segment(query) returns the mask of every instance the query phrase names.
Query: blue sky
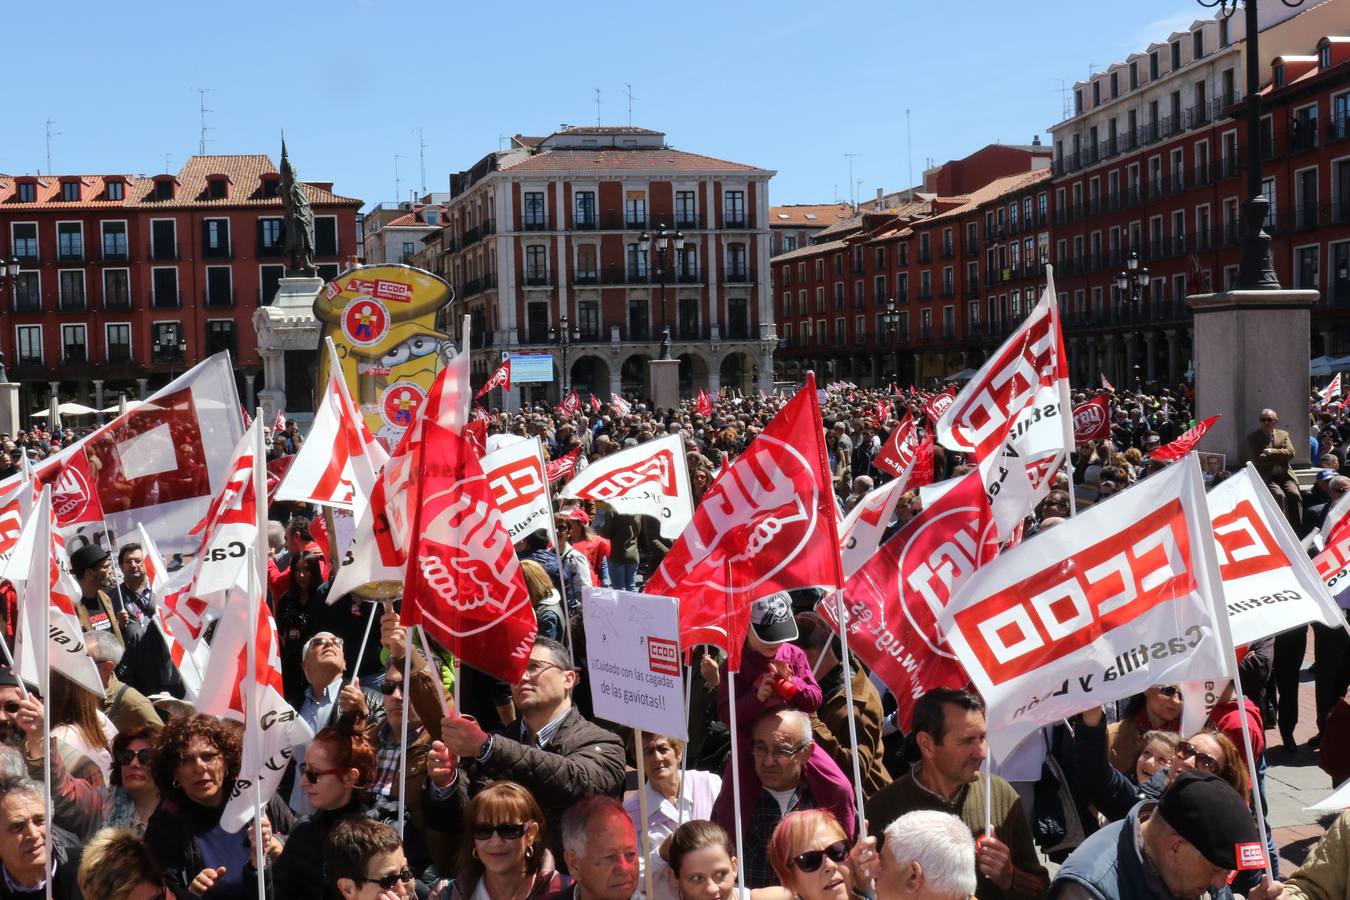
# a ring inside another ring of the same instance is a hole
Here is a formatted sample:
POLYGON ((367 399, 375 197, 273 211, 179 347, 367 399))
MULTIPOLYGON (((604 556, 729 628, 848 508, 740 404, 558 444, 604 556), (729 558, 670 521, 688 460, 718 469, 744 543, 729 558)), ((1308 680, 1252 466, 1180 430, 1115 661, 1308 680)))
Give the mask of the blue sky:
POLYGON ((774 169, 771 203, 849 200, 849 159, 863 198, 907 184, 905 108, 910 109, 914 179, 927 162, 960 157, 991 141, 1026 143, 1062 118, 1061 88, 1186 25, 1205 12, 1195 0, 970 2, 694 0, 678 3, 594 2, 440 3, 376 0, 237 0, 226 4, 137 0, 122 5, 75 0, 59 8, 24 3, 6 11, 4 65, 7 83, 0 171, 15 174, 45 170, 45 120, 53 119, 52 164, 55 171, 153 173, 176 168, 199 147, 198 87, 208 88, 208 153, 276 153, 282 128, 302 178, 334 181, 337 192, 375 202, 395 199, 395 153, 404 191, 421 190, 417 128, 423 128, 427 189, 446 191, 449 172, 466 168, 512 133, 544 134, 561 124, 596 121, 595 88, 600 88, 600 119, 606 124, 628 123, 625 81, 633 85, 633 124, 663 130, 674 147, 774 169))

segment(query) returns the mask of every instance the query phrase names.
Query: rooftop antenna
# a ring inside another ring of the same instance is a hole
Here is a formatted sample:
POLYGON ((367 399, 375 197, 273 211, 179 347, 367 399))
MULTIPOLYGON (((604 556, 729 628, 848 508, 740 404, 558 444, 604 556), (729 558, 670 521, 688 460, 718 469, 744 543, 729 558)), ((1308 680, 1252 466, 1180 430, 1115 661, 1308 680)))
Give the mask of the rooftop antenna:
POLYGON ((1061 94, 1062 115, 1062 119, 1068 119, 1071 114, 1071 109, 1068 83, 1064 78, 1056 79, 1059 84, 1058 92, 1061 94))
POLYGON ((504 135, 499 134, 499 150, 505 149, 505 144, 508 138, 504 135))
POLYGON ((855 187, 854 183, 853 166, 853 161, 859 154, 847 152, 843 154, 849 161, 849 177, 850 199, 850 205, 856 212, 857 206, 854 191, 855 187))
POLYGON ((1097 69, 1101 67, 1099 64, 1091 63, 1089 65, 1089 81, 1097 69))
POLYGON ((421 191, 424 196, 427 192, 425 168, 425 150, 428 146, 423 137, 424 126, 419 126, 415 131, 419 137, 419 156, 421 183, 421 191))
POLYGON ((214 112, 205 106, 205 96, 212 89, 206 88, 193 88, 199 95, 200 134, 199 139, 199 154, 205 155, 207 146, 207 132, 214 129, 207 126, 206 121, 207 112, 214 112))
POLYGON ((911 117, 911 111, 907 107, 905 111, 906 119, 907 168, 908 199, 911 203, 913 200, 912 154, 911 117))
POLYGON ((171 154, 166 152, 164 156, 164 173, 169 175, 170 171, 170 166, 171 154))
POLYGON ((601 127, 601 89, 597 86, 594 90, 595 95, 596 113, 596 118, 597 128, 601 127))
POLYGON ((626 93, 628 104, 628 127, 632 128, 632 105, 635 98, 632 92, 632 88, 631 83, 625 82, 626 93))
POLYGON ((53 173, 51 150, 52 142, 52 138, 61 134, 60 132, 53 131, 54 120, 50 119, 46 119, 46 160, 47 172, 49 175, 53 173))
POLYGON ((864 181, 863 179, 859 178, 856 183, 856 191, 855 195, 860 201, 861 195, 861 187, 864 181))
POLYGON ((396 188, 395 194, 396 202, 398 197, 401 196, 401 179, 399 169, 399 162, 401 158, 401 154, 394 154, 394 161, 396 188))

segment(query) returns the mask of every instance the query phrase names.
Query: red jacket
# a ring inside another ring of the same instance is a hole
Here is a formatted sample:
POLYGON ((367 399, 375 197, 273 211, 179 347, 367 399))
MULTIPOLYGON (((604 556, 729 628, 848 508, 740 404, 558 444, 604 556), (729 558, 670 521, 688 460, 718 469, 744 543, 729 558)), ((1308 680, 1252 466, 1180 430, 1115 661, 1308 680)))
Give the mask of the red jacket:
MULTIPOLYGON (((268 586, 273 598, 279 598, 291 589, 290 567, 283 571, 278 566, 274 558, 269 557, 268 564, 268 586)), ((328 582, 331 574, 325 553, 317 543, 312 541, 303 548, 303 552, 312 553, 318 557, 322 582, 328 582)))
MULTIPOLYGON (((1245 752, 1242 734, 1244 723, 1243 714, 1239 711, 1236 698, 1216 705, 1211 711, 1209 719, 1214 728, 1232 741, 1245 762, 1245 752)), ((1251 743, 1253 757, 1258 760, 1265 750, 1264 727, 1260 711, 1251 700, 1244 697, 1246 714, 1245 723, 1251 743)), ((1256 773, 1249 771, 1249 779, 1252 785, 1256 785, 1256 773)))

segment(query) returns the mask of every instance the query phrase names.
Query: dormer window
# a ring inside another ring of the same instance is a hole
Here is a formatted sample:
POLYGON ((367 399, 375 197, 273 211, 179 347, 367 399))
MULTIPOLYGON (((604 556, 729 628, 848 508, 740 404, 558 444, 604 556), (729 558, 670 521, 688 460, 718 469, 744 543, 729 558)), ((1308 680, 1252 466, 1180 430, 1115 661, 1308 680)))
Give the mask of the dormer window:
POLYGON ((229 181, 228 176, 222 175, 214 175, 208 176, 207 183, 207 199, 227 199, 229 195, 229 181))
POLYGON ((1285 87, 1285 68, 1283 63, 1275 63, 1273 67, 1273 86, 1277 89, 1285 87))
POLYGON ((1331 67, 1332 61, 1330 44, 1325 42, 1318 48, 1318 63, 1319 69, 1325 70, 1331 67))
POLYGON ((1171 71, 1179 70, 1182 66, 1182 49, 1181 40, 1171 42, 1171 71))
POLYGON ((32 182, 22 182, 17 185, 17 197, 20 202, 31 203, 36 201, 36 185, 32 182))
POLYGON ((261 193, 263 197, 271 198, 279 196, 279 186, 280 176, 275 173, 267 173, 262 176, 261 181, 261 193))
POLYGON ((61 185, 62 202, 79 202, 80 198, 80 183, 77 181, 64 181, 61 185))
POLYGON ((157 176, 155 179, 154 198, 157 200, 170 200, 174 199, 175 193, 175 182, 172 176, 157 176))
POLYGON ((1204 33, 1202 30, 1198 30, 1193 33, 1193 59, 1200 59, 1204 57, 1205 53, 1204 33))
POLYGON ((113 201, 120 201, 124 199, 125 184, 120 181, 109 181, 106 186, 106 195, 108 200, 113 201))

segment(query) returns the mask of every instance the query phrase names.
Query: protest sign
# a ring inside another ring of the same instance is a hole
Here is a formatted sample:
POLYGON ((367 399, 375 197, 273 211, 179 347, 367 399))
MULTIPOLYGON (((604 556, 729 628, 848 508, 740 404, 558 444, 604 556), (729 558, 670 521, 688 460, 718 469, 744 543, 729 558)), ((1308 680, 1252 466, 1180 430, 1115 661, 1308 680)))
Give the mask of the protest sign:
POLYGON ((684 713, 680 659, 678 603, 674 598, 604 589, 585 588, 582 602, 587 652, 588 674, 595 717, 681 740, 688 739, 684 713))

